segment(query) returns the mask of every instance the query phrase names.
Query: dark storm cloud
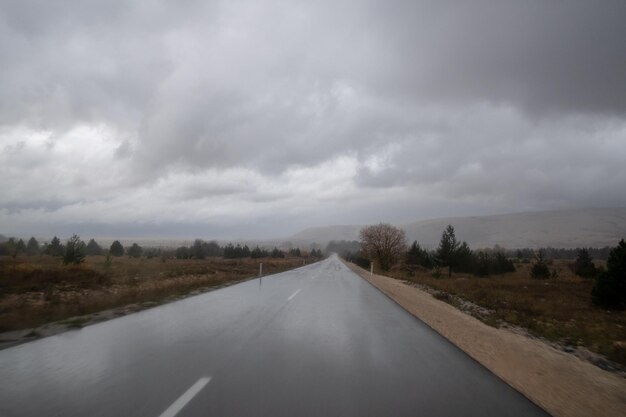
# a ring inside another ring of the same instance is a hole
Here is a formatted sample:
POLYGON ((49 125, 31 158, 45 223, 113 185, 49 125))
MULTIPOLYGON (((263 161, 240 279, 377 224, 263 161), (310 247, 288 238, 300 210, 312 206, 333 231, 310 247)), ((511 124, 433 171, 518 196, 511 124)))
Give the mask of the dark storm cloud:
POLYGON ((0 1, 0 161, 2 165, 0 223, 24 226, 30 221, 116 223, 149 217, 156 221, 218 224, 253 218, 287 228, 276 213, 290 216, 292 228, 303 218, 316 221, 339 215, 335 205, 367 222, 368 209, 361 204, 387 208, 391 220, 413 213, 435 216, 454 202, 459 211, 478 212, 598 205, 626 205, 623 191, 626 132, 626 3, 622 1, 335 1, 301 2, 258 1, 0 1), (365 198, 374 191, 381 200, 365 198))
POLYGON ((410 100, 421 94, 429 100, 491 100, 521 107, 532 114, 540 114, 545 111, 609 113, 623 115, 626 110, 626 85, 623 81, 626 70, 626 26, 622 23, 626 12, 626 3, 619 1, 590 2, 586 1, 533 1, 405 2, 399 7, 379 7, 382 18, 376 21, 376 26, 386 37, 388 46, 400 61, 393 62, 379 75, 384 95, 391 86, 395 91, 406 92, 410 100))

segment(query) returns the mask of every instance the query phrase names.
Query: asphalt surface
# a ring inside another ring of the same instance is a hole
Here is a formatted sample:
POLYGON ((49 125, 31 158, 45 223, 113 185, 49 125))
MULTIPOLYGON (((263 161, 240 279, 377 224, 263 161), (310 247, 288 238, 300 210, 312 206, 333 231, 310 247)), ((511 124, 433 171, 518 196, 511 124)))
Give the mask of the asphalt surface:
POLYGON ((324 261, 294 270, 196 296, 141 312, 0 351, 0 416, 144 416, 148 417, 237 416, 548 416, 544 412, 469 357, 352 272, 334 256, 324 261))

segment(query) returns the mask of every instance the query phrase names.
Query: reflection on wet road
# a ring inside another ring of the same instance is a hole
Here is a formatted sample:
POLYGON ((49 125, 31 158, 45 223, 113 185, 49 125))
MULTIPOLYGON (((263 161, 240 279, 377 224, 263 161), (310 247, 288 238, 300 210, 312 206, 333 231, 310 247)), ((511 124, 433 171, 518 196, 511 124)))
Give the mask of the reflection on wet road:
POLYGON ((291 271, 250 281, 84 328, 0 351, 0 416, 188 416, 537 416, 546 414, 352 272, 334 256, 326 260, 291 271))

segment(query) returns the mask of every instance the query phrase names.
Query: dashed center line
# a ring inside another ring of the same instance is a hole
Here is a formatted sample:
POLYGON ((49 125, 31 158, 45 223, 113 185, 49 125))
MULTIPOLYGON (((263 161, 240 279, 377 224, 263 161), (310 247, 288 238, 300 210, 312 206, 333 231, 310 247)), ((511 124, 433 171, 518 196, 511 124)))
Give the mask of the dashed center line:
POLYGON ((291 301, 301 290, 302 289, 299 289, 293 293, 287 300, 287 301, 291 301))
POLYGON ((212 379, 209 377, 202 377, 194 384, 183 394, 162 413, 159 417, 173 417, 177 415, 210 381, 212 379))

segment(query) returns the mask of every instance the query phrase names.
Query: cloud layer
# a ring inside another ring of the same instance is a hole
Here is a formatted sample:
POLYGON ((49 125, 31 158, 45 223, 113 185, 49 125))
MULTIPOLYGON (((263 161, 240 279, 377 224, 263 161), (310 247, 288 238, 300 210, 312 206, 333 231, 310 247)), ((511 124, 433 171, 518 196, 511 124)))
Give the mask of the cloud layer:
POLYGON ((626 205, 626 90, 625 3, 621 1, 576 2, 397 1, 260 2, 256 1, 111 1, 1 1, 0 11, 0 232, 23 234, 115 233, 218 237, 267 237, 288 235, 302 227, 332 223, 403 222, 428 217, 576 207, 626 205))

